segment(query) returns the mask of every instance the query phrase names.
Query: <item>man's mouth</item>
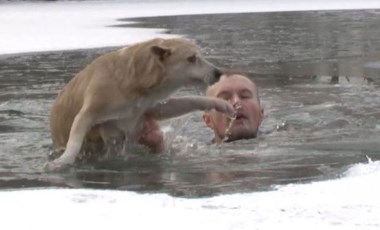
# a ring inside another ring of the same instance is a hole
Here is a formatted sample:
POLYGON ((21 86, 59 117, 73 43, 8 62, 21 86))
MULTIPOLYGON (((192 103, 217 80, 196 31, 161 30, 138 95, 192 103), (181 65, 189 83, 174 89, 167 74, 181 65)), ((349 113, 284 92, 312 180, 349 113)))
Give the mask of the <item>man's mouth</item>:
POLYGON ((237 113, 236 116, 236 118, 234 122, 241 122, 245 119, 248 118, 243 114, 241 113, 237 113))
POLYGON ((237 113, 236 116, 236 120, 246 118, 246 116, 245 115, 241 113, 237 113))

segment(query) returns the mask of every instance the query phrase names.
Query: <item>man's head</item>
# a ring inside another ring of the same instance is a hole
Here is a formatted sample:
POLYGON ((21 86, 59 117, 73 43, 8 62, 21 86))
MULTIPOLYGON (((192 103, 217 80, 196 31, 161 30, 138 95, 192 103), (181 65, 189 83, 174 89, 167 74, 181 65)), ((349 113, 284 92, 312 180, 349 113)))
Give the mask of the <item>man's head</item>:
POLYGON ((229 126, 231 119, 224 114, 213 110, 205 113, 203 116, 204 121, 208 127, 214 131, 216 142, 223 142, 223 140, 230 141, 252 138, 256 137, 260 125, 263 119, 264 111, 261 106, 257 88, 254 82, 244 75, 240 74, 223 74, 218 82, 209 87, 206 92, 206 96, 219 98, 227 101, 233 105, 236 110, 236 120, 234 120, 229 130, 229 134, 226 138, 226 130, 229 126))

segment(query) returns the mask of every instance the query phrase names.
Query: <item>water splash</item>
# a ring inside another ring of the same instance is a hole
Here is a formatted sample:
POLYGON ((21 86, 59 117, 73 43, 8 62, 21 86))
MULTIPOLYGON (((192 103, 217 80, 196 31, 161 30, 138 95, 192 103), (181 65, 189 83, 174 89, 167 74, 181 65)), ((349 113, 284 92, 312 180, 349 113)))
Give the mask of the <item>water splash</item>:
MULTIPOLYGON (((235 114, 231 117, 229 117, 229 124, 226 130, 225 131, 225 136, 224 134, 223 142, 229 141, 228 140, 229 136, 231 135, 231 131, 230 131, 232 127, 233 123, 237 118, 237 114, 235 114)), ((233 106, 235 110, 236 111, 242 108, 242 105, 239 103, 234 104, 233 106)))
POLYGON ((229 124, 225 131, 225 136, 224 134, 223 142, 229 141, 228 140, 229 136, 231 135, 231 131, 230 130, 232 127, 234 121, 235 121, 237 117, 235 114, 234 116, 229 118, 229 124))

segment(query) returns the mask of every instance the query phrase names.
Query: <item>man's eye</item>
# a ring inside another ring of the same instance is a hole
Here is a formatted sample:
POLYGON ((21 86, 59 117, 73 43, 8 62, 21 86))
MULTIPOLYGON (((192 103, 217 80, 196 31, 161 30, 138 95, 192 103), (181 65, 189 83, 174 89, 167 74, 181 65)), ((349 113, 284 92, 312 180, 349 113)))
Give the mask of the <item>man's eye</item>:
POLYGON ((191 63, 195 63, 196 61, 196 55, 195 54, 191 56, 186 59, 191 63))
POLYGON ((225 101, 229 101, 231 98, 231 96, 226 94, 222 94, 224 95, 220 95, 219 98, 225 100, 225 101))
POLYGON ((240 98, 245 99, 249 99, 253 97, 253 94, 249 92, 245 92, 241 94, 240 93, 240 98))

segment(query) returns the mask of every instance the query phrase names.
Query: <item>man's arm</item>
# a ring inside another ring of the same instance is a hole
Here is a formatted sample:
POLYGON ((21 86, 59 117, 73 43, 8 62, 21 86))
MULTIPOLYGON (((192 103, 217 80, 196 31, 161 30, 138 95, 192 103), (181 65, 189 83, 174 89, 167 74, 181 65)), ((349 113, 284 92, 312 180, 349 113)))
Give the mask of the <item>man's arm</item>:
POLYGON ((217 98, 206 97, 200 96, 193 96, 189 97, 185 97, 171 98, 163 102, 159 103, 150 109, 145 113, 149 117, 159 120, 162 120, 180 116, 191 112, 199 110, 204 111, 215 109, 219 112, 226 113, 232 115, 234 112, 232 105, 225 101, 217 98))

